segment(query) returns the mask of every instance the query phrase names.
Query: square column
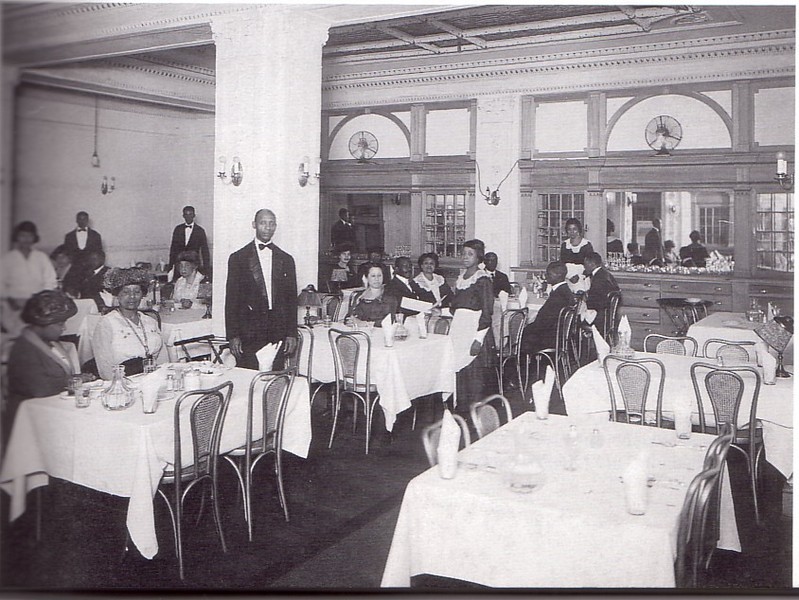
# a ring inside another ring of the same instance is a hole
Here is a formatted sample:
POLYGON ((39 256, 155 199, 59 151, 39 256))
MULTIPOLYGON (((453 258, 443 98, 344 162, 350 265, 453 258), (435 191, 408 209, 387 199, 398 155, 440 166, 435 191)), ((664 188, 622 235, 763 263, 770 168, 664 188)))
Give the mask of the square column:
POLYGON ((320 153, 322 49, 328 34, 328 23, 306 13, 299 7, 261 6, 247 12, 216 18, 211 22, 216 48, 216 111, 214 172, 197 176, 214 176, 214 332, 224 332, 224 300, 228 256, 255 238, 252 223, 256 211, 265 207, 276 213, 277 227, 273 242, 293 256, 296 264, 298 289, 317 281, 318 259, 319 186, 313 172, 318 171, 320 153), (234 156, 240 161, 243 171, 242 182, 237 186, 215 177, 220 170, 229 173, 234 156), (309 162, 311 176, 304 186, 298 180, 300 166, 305 159, 309 162))

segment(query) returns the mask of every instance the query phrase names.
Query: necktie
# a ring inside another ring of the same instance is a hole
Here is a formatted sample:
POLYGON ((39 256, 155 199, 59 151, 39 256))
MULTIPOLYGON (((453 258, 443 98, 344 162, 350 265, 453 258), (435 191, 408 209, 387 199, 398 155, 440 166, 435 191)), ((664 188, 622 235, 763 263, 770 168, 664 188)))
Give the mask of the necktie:
POLYGON ((265 248, 273 249, 273 244, 271 243, 264 244, 262 243, 258 243, 258 248, 259 250, 263 250, 265 248))

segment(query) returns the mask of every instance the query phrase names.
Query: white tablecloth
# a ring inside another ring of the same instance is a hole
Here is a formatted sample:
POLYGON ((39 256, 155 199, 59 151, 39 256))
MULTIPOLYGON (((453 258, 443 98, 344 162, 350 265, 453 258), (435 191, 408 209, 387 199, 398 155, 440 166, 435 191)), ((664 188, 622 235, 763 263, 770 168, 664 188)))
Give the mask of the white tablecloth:
MULTIPOLYGON (((757 417, 762 420, 767 460, 787 477, 793 472, 793 378, 778 379, 775 385, 761 385, 758 402, 757 417)), ((574 415, 596 413, 605 418, 610 408, 610 395, 604 369, 595 361, 577 370, 562 388, 567 414, 574 415)), ((698 423, 698 411, 696 407, 695 393, 690 379, 690 366, 696 362, 707 362, 702 358, 686 357, 673 355, 636 352, 636 358, 655 357, 664 363, 666 374, 663 396, 663 414, 673 418, 673 408, 680 399, 688 399, 694 407, 693 423, 698 423)), ((750 404, 745 398, 739 412, 739 424, 748 423, 750 404)), ((709 401, 703 395, 703 407, 707 419, 713 424, 713 412, 709 401)), ((660 379, 653 379, 650 385, 650 394, 656 394, 660 379)), ((623 410, 620 393, 616 389, 617 409, 623 410)), ((654 398, 650 405, 654 407, 654 398)))
MULTIPOLYGON (((159 355, 157 361, 158 363, 175 362, 181 357, 181 353, 174 348, 173 344, 176 339, 188 339, 213 334, 212 319, 202 319, 206 311, 205 307, 192 308, 188 309, 177 309, 173 311, 161 313, 161 330, 165 348, 159 355)), ((82 364, 95 357, 92 345, 92 335, 102 317, 98 314, 87 314, 81 325, 79 332, 80 337, 78 351, 79 359, 82 364)))
MULTIPOLYGON (((424 573, 460 579, 494 587, 673 587, 679 513, 690 481, 701 470, 707 445, 714 439, 710 435, 696 435, 675 448, 650 443, 654 441, 676 442, 674 431, 607 422, 597 425, 602 441, 601 448, 590 448, 591 428, 578 425, 581 452, 575 472, 565 471, 564 437, 573 419, 555 416, 540 422, 530 411, 460 452, 456 478, 444 481, 435 467, 416 477, 407 485, 382 581, 382 587, 407 587, 412 576, 424 573), (511 492, 502 473, 520 436, 545 471, 545 484, 529 495, 511 492), (647 514, 635 517, 626 513, 623 486, 619 479, 628 463, 641 451, 649 452, 649 472, 656 480, 648 492, 647 514)), ((740 550, 727 472, 722 483, 722 538, 718 547, 740 550)))
MULTIPOLYGON (((382 328, 371 328, 371 382, 376 385, 380 396, 379 404, 383 411, 387 430, 391 432, 397 414, 411 407, 411 399, 439 392, 446 395, 455 391, 454 351, 450 338, 445 335, 429 334, 426 339, 419 338, 418 331, 409 326, 409 338, 395 341, 393 347, 385 348, 382 328)), ((314 381, 335 382, 335 370, 332 351, 328 337, 329 329, 317 324, 313 327, 314 341, 312 376, 314 381)), ((360 362, 360 381, 365 381, 365 356, 360 362)), ((300 369, 302 375, 307 375, 307 364, 303 363, 300 369)), ((342 325, 338 328, 347 331, 348 327, 342 325)))
MULTIPOLYGON (((499 347, 501 321, 501 317, 505 316, 505 336, 508 336, 508 312, 503 315, 499 299, 495 299, 492 315, 492 330, 497 347, 499 347)), ((527 305, 528 309, 527 323, 531 323, 535 318, 538 312, 545 302, 547 298, 539 298, 533 297, 528 299, 527 305)), ((518 299, 509 299, 508 308, 519 308, 519 304, 518 299)))
MULTIPOLYGON (((144 557, 151 559, 158 551, 153 510, 154 495, 164 469, 174 454, 174 399, 160 402, 156 414, 145 415, 138 403, 124 411, 107 411, 97 402, 84 409, 77 409, 72 402, 56 397, 29 399, 20 405, 0 472, 0 488, 11 495, 10 519, 15 519, 25 511, 26 492, 47 483, 49 475, 100 491, 130 499, 127 516, 127 526, 132 540, 144 557)), ((229 380, 235 383, 223 430, 220 450, 225 452, 243 445, 245 441, 248 389, 255 371, 234 368, 217 378, 219 383, 229 380)), ((285 419, 283 449, 303 458, 307 457, 311 439, 310 405, 307 385, 303 379, 297 379, 292 389, 285 419)), ((255 432, 260 426, 260 411, 255 411, 255 432)))
MULTIPOLYGON (((702 354, 703 345, 709 339, 722 339, 734 341, 762 341, 760 337, 753 331, 762 324, 747 321, 744 313, 714 312, 689 327, 687 335, 696 339, 698 343, 698 354, 702 354)), ((783 354, 784 363, 793 365, 793 340, 792 338, 783 354)), ((753 347, 747 347, 751 360, 756 359, 753 347)), ((712 344, 708 350, 712 351, 719 346, 712 344)), ((776 356, 776 352, 770 351, 776 356)))

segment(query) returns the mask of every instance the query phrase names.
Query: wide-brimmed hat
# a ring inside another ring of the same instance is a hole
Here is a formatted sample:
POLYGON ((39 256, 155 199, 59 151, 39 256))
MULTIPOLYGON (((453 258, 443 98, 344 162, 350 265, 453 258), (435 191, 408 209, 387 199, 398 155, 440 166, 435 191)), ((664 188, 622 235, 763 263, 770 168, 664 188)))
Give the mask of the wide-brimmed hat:
POLYGON ((46 290, 37 293, 27 300, 21 315, 23 321, 31 325, 44 326, 65 321, 77 313, 77 307, 74 301, 59 290, 46 290))
POLYGON ((34 238, 34 243, 38 243, 39 237, 36 225, 30 221, 23 221, 16 225, 13 231, 12 236, 12 241, 16 241, 19 233, 23 232, 27 232, 32 234, 34 238))
POLYGON ((146 270, 136 267, 129 268, 114 268, 109 270, 104 277, 104 288, 115 294, 124 287, 130 285, 138 285, 144 288, 148 287, 151 279, 150 274, 146 270))

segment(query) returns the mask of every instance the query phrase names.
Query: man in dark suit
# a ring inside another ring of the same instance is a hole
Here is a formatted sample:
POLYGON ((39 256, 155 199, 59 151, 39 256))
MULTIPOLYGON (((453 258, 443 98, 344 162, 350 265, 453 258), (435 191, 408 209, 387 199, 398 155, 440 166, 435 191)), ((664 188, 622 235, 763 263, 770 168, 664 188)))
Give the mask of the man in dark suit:
POLYGON ((652 265, 663 266, 665 252, 661 232, 661 220, 655 217, 652 221, 652 227, 645 237, 645 245, 643 251, 643 258, 647 265, 652 265))
POLYGON ((521 343, 521 350, 523 354, 531 355, 543 349, 555 347, 559 315, 562 308, 573 306, 575 302, 574 296, 566 282, 567 266, 562 262, 552 262, 547 266, 545 275, 550 291, 549 296, 537 314, 535 320, 524 327, 521 343))
POLYGON ((354 248, 357 246, 356 241, 356 237, 353 225, 347 208, 341 208, 339 211, 339 220, 331 227, 331 247, 336 248, 340 247, 345 244, 349 244, 354 248))
POLYGON ((102 250, 94 250, 88 256, 86 270, 84 273, 84 278, 79 285, 79 293, 78 297, 82 299, 93 299, 98 308, 101 313, 108 307, 100 294, 104 289, 104 281, 105 275, 109 268, 105 263, 106 256, 102 250))
POLYGON ((609 293, 615 291, 619 291, 619 286, 614 277, 603 265, 602 258, 600 254, 593 252, 586 255, 584 260, 585 276, 590 278, 590 288, 588 291, 586 301, 586 308, 597 311, 597 316, 593 323, 601 335, 604 331, 605 313, 609 303, 608 298, 609 293))
MULTIPOLYGON (((182 212, 185 223, 179 225, 174 228, 171 240, 168 271, 177 266, 179 261, 178 256, 183 252, 189 250, 197 252, 200 258, 199 271, 205 275, 206 281, 210 279, 212 268, 206 233, 202 227, 195 223, 195 209, 191 206, 185 206, 182 212)), ((177 280, 180 275, 176 267, 173 280, 177 280)))
POLYGON ((99 233, 89 227, 89 215, 86 211, 81 211, 76 214, 76 221, 77 227, 65 235, 63 246, 66 252, 71 256, 72 260, 73 268, 81 272, 87 268, 88 256, 92 251, 103 251, 102 239, 99 233))
POLYGON ((283 342, 283 354, 276 357, 273 368, 282 368, 285 354, 293 354, 297 341, 297 285, 294 258, 271 242, 277 226, 275 214, 267 209, 261 209, 256 214, 252 225, 255 232, 255 239, 229 257, 226 290, 225 323, 231 351, 236 358, 238 366, 255 370, 259 368, 256 352, 267 344, 283 342))
POLYGON ((483 262, 486 270, 491 278, 493 283, 493 289, 494 297, 498 297, 500 291, 504 291, 511 295, 512 289, 507 274, 497 270, 498 260, 496 253, 491 252, 487 252, 484 256, 483 262))
MULTIPOLYGON (((403 298, 410 298, 416 300, 421 299, 422 291, 418 284, 412 280, 413 272, 413 268, 410 258, 406 257, 400 257, 396 259, 394 266, 395 275, 385 286, 383 295, 395 297, 399 306, 403 298)), ((415 315, 419 312, 399 307, 400 312, 407 316, 415 315)))

